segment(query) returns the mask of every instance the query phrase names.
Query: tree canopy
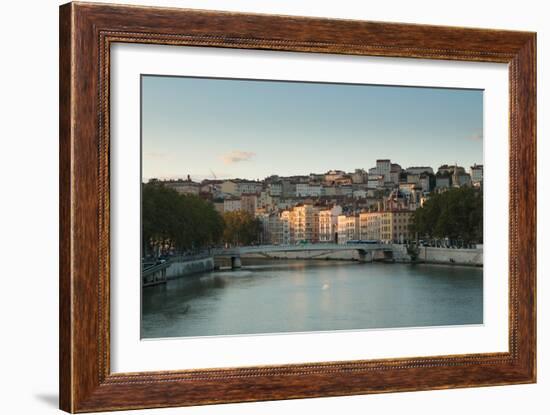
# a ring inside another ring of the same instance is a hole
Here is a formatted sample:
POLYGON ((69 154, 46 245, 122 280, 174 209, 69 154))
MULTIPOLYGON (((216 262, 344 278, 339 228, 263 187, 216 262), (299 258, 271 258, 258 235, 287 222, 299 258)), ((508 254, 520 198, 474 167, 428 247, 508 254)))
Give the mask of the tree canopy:
POLYGON ((176 249, 180 251, 191 249, 200 249, 219 242, 222 236, 224 227, 222 218, 211 203, 193 195, 185 195, 179 194, 174 190, 158 184, 144 184, 142 194, 142 237, 145 250, 167 242, 176 249))
POLYGON ((224 222, 225 226, 223 236, 224 241, 233 245, 249 245, 258 241, 261 230, 261 222, 249 213, 241 210, 231 212, 226 212, 224 215, 224 222))
POLYGON ((415 211, 412 229, 422 238, 447 238, 457 240, 462 240, 467 243, 483 243, 483 196, 481 190, 469 187, 451 188, 443 193, 434 194, 425 202, 423 206, 415 211))
POLYGON ((183 195, 159 183, 149 183, 143 184, 142 193, 142 239, 145 254, 156 247, 168 245, 180 252, 191 250, 203 249, 223 241, 233 245, 247 245, 258 241, 261 230, 261 223, 249 213, 241 210, 233 212, 227 212, 222 216, 215 208, 213 204, 194 195, 183 195))

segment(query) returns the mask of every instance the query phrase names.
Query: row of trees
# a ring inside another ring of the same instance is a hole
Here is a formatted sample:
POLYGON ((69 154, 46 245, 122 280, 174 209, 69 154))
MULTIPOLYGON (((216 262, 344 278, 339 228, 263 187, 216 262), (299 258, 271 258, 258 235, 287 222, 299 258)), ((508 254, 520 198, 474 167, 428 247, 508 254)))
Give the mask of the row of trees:
POLYGON ((451 188, 445 192, 431 195, 430 199, 420 208, 415 211, 412 229, 418 233, 419 238, 424 239, 438 238, 436 239, 448 238, 454 240, 461 240, 467 243, 483 243, 483 199, 481 190, 469 187, 451 188))
POLYGON ((240 211, 227 213, 222 216, 211 203, 193 195, 181 195, 174 190, 158 184, 143 184, 142 193, 142 237, 144 253, 156 252, 156 247, 170 247, 180 252, 203 249, 224 242, 237 245, 242 244, 251 244, 258 240, 261 229, 260 222, 248 213, 240 211))

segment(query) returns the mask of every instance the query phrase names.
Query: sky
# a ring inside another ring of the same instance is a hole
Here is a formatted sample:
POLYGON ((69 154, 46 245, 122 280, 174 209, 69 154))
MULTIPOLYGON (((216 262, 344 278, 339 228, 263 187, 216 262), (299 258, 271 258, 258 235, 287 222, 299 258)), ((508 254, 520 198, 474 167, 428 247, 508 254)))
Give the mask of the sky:
POLYGON ((468 168, 475 163, 483 164, 483 91, 479 90, 295 82, 155 76, 143 75, 142 82, 142 179, 190 177, 197 182, 206 178, 228 178, 261 179, 274 174, 283 176, 325 172, 332 169, 351 171, 361 167, 367 170, 375 165, 376 159, 390 159, 404 168, 412 166, 431 166, 435 169, 442 164, 458 164, 468 168))

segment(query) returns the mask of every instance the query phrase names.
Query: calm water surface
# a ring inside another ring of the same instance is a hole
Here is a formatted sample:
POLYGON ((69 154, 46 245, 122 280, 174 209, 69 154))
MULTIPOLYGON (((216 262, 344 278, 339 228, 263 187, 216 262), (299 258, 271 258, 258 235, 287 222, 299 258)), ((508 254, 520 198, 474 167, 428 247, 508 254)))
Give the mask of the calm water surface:
POLYGON ((142 338, 272 333, 362 329, 474 324, 483 324, 483 270, 479 268, 453 266, 362 263, 331 261, 296 261, 291 262, 273 261, 247 265, 239 270, 218 271, 172 280, 163 285, 144 288, 142 294, 142 338))

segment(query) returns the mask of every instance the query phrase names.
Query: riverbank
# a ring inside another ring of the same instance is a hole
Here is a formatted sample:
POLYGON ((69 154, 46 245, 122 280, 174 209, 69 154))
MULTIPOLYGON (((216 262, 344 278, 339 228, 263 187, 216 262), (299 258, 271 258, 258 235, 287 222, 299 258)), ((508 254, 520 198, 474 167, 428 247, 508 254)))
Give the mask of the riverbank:
POLYGON ((161 284, 165 284, 167 280, 174 279, 190 275, 209 272, 215 269, 214 257, 210 256, 202 256, 194 259, 189 257, 174 257, 167 261, 148 268, 142 271, 142 286, 145 287, 161 284))
POLYGON ((208 272, 214 270, 214 259, 211 255, 203 258, 191 260, 183 260, 179 261, 177 258, 170 260, 170 265, 167 269, 167 279, 171 279, 180 277, 204 272, 208 272))
POLYGON ((432 264, 459 265, 463 265, 481 267, 483 266, 483 249, 456 249, 444 248, 422 247, 419 249, 418 261, 423 263, 432 264))

